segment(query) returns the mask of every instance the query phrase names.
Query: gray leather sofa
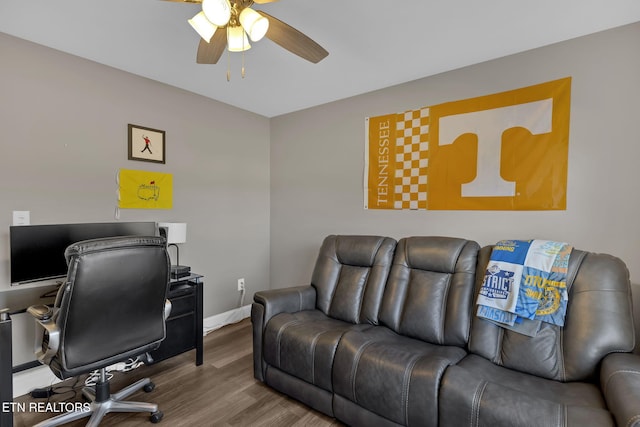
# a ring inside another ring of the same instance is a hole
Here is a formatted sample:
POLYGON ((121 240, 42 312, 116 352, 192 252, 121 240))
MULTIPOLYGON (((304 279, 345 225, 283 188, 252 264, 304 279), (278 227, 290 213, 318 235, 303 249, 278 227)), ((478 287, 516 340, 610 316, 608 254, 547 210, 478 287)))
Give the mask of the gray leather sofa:
POLYGON ((444 237, 408 237, 397 242, 386 236, 328 236, 321 246, 310 285, 256 292, 252 309, 254 357, 254 377, 272 387, 348 425, 360 426, 640 426, 640 356, 632 354, 635 338, 628 268, 616 257, 573 250, 568 270, 569 304, 564 327, 545 324, 534 338, 504 329, 475 316, 475 301, 492 250, 490 246, 481 249, 475 241, 444 237))

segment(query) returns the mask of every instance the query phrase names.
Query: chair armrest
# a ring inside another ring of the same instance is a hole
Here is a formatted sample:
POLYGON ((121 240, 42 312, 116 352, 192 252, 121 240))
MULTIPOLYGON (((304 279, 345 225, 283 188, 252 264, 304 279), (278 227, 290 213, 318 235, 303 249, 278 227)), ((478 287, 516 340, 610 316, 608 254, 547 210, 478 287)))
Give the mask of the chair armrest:
POLYGON ((54 312, 52 308, 46 305, 34 305, 27 308, 27 312, 32 315, 36 319, 42 321, 49 321, 52 317, 54 312))
POLYGON ((628 353, 611 353, 603 359, 600 377, 601 381, 602 392, 604 396, 608 407, 614 416, 616 422, 619 426, 634 427, 640 427, 640 393, 640 356, 628 353))
POLYGON ((254 293, 254 302, 251 309, 251 316, 253 335, 254 377, 263 382, 266 365, 262 356, 262 336, 265 328, 269 320, 277 314, 285 312, 292 313, 304 310, 310 310, 315 308, 316 298, 316 291, 314 287, 309 285, 303 286, 262 291, 254 293))
POLYGON ((35 350, 36 357, 42 364, 48 364, 53 357, 58 352, 60 341, 60 331, 54 320, 57 311, 45 305, 30 306, 26 311, 36 319, 35 350))
POLYGON ((168 299, 165 300, 164 313, 164 320, 166 321, 170 315, 172 308, 172 304, 170 300, 168 299))

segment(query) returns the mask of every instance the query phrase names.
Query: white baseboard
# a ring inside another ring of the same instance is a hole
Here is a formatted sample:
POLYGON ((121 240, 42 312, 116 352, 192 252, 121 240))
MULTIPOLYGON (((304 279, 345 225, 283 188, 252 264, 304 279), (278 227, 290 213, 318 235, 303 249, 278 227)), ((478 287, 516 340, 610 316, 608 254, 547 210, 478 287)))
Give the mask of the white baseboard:
MULTIPOLYGON (((13 396, 14 398, 28 393, 35 388, 40 388, 55 384, 61 381, 50 371, 49 367, 43 365, 13 374, 13 396)), ((203 319, 203 336, 224 326, 236 323, 250 316, 251 305, 247 305, 203 319)))
POLYGON ((48 366, 43 365, 19 372, 13 374, 13 398, 32 392, 30 391, 36 388, 42 388, 47 387, 56 383, 61 382, 51 371, 48 366))
POLYGON ((203 334, 205 335, 224 326, 236 323, 246 318, 250 317, 251 305, 246 305, 241 307, 203 319, 203 334))

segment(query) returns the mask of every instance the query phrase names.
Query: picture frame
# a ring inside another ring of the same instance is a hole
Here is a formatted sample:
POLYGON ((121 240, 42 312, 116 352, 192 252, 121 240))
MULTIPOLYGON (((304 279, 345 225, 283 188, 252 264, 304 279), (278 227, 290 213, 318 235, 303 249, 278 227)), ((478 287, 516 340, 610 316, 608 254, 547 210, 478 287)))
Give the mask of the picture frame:
POLYGON ((166 146, 165 131, 137 125, 132 124, 128 124, 128 158, 129 160, 159 163, 166 164, 166 146))

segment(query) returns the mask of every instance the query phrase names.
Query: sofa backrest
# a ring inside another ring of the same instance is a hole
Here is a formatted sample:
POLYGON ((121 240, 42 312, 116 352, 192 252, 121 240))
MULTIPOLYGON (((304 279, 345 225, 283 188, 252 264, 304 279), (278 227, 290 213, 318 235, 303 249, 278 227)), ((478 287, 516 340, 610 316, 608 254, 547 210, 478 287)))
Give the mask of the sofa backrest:
POLYGON ((311 284, 316 290, 316 307, 328 316, 355 324, 362 323, 378 324, 378 315, 381 299, 390 269, 396 244, 395 239, 379 236, 350 236, 330 235, 323 241, 312 276, 311 284))
MULTIPOLYGON (((591 253, 574 249, 570 257, 567 276, 569 295, 564 327, 543 323, 536 336, 531 337, 506 329, 473 315, 469 346, 469 350, 501 366, 542 377, 562 381, 575 381, 596 380, 596 367, 606 354, 613 352, 630 352, 634 347, 634 330, 629 273, 625 264, 619 259, 610 255, 591 253)), ((480 289, 493 246, 486 246, 479 251, 475 296, 480 289)))
POLYGON ((477 253, 480 246, 475 242, 463 239, 447 237, 411 237, 401 239, 398 243, 391 271, 384 295, 380 316, 381 323, 400 334, 435 344, 466 346, 468 338, 476 267, 477 253))

